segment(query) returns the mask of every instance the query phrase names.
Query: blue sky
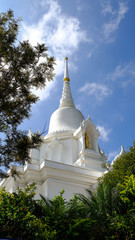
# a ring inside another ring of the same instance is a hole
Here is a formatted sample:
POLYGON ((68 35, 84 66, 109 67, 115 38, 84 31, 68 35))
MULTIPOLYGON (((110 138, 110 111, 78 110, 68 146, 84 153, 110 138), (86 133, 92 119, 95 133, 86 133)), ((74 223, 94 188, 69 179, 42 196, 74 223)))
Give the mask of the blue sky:
POLYGON ((72 94, 76 107, 82 112, 85 118, 89 115, 93 122, 100 131, 99 145, 107 154, 109 160, 112 160, 120 150, 121 144, 127 150, 132 144, 135 139, 135 13, 135 0, 38 0, 25 0, 21 1, 15 0, 0 0, 0 11, 7 11, 10 7, 14 12, 16 17, 22 17, 22 22, 20 28, 19 38, 22 40, 28 39, 34 45, 38 42, 46 43, 49 49, 49 54, 53 56, 56 60, 56 69, 55 67, 56 76, 53 82, 47 84, 46 88, 37 92, 40 97, 40 101, 32 107, 31 119, 25 120, 21 127, 27 130, 30 128, 34 133, 39 129, 42 133, 45 123, 47 131, 51 114, 58 108, 62 92, 64 68, 64 59, 66 55, 69 59, 69 71, 72 94))

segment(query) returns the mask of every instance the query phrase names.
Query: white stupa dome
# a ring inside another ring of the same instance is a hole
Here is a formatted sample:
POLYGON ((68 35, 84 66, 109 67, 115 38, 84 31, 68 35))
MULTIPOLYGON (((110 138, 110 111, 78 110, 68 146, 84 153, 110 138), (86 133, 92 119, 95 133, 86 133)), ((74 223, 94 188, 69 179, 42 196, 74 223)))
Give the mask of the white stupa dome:
POLYGON ((65 58, 65 68, 64 81, 62 97, 60 101, 60 105, 58 109, 53 113, 50 119, 49 130, 48 134, 61 131, 75 131, 80 125, 84 119, 84 118, 81 112, 75 108, 71 93, 70 86, 70 81, 68 71, 68 60, 69 59, 65 58))
POLYGON ((49 129, 49 133, 60 131, 68 130, 69 131, 74 131, 79 127, 81 123, 84 119, 84 118, 81 112, 75 108, 71 107, 63 107, 65 108, 60 108, 55 111, 52 115, 50 121, 49 129))

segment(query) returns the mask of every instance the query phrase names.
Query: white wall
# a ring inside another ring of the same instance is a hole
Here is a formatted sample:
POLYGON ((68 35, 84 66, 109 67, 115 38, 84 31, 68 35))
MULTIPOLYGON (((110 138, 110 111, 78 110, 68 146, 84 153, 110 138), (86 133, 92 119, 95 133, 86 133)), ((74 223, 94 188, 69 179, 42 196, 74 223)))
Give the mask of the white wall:
POLYGON ((71 182, 68 182, 56 179, 49 178, 45 181, 47 182, 43 184, 42 189, 43 194, 49 198, 53 198, 58 195, 63 190, 65 190, 63 197, 67 200, 73 198, 74 194, 81 193, 86 195, 87 194, 85 190, 86 189, 89 187, 87 185, 83 185, 71 182))

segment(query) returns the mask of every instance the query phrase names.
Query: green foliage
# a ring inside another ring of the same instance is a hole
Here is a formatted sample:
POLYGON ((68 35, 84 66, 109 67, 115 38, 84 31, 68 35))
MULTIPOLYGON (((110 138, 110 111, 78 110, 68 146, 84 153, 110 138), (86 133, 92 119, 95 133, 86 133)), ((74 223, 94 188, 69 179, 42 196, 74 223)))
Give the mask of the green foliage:
MULTIPOLYGON (((121 208, 120 211, 115 211, 113 217, 109 216, 108 217, 110 220, 110 229, 112 229, 116 234, 117 232, 117 239, 135 239, 135 176, 133 175, 130 176, 125 178, 122 184, 119 184, 117 187, 119 191, 120 195, 121 204, 121 208)), ((112 234, 112 239, 116 236, 112 234)))
POLYGON ((79 239, 89 239, 89 229, 91 224, 91 220, 85 215, 86 211, 84 207, 84 204, 80 202, 76 196, 68 202, 63 198, 63 192, 64 194, 63 190, 58 197, 57 195, 53 200, 48 200, 42 196, 42 202, 41 200, 44 209, 44 213, 45 219, 46 221, 53 231, 57 232, 56 233, 54 240, 58 240, 63 239, 67 240, 74 239, 78 240, 79 239))
POLYGON ((76 196, 68 202, 63 198, 63 191, 53 199, 47 199, 41 195, 41 200, 34 200, 35 190, 35 184, 29 186, 23 191, 19 188, 17 193, 7 193, 4 189, 0 191, 0 229, 1 237, 13 237, 23 239, 29 239, 62 240, 80 240, 78 239, 93 240, 116 239, 120 240, 135 239, 135 176, 131 175, 130 177, 125 177, 124 181, 115 188, 112 185, 101 182, 95 192, 89 192, 90 197, 89 198, 82 195, 76 196))
POLYGON ((87 206, 87 212, 86 216, 93 220, 91 223, 89 234, 90 239, 96 240, 101 239, 118 239, 120 240, 135 239, 135 142, 132 147, 130 147, 129 151, 119 158, 115 162, 111 168, 103 177, 99 179, 98 186, 95 192, 89 190, 89 198, 79 194, 78 199, 83 202, 85 209, 87 206))
MULTIPOLYGON (((25 118, 29 118, 30 115, 31 105, 36 102, 38 98, 32 91, 33 88, 41 88, 45 86, 47 80, 52 80, 54 75, 53 70, 54 61, 53 57, 48 57, 47 51, 47 47, 43 44, 38 44, 34 47, 27 41, 21 42, 17 41, 17 36, 19 29, 19 25, 20 19, 15 19, 12 9, 4 13, 0 13, 0 84, 0 132, 2 133, 2 137, 0 140, 0 166, 4 166, 8 169, 11 163, 18 163, 22 164, 26 161, 30 160, 29 156, 29 152, 31 148, 37 148, 41 142, 40 134, 35 134, 29 139, 26 133, 18 130, 18 126, 25 118)), ((1 170, 1 177, 6 176, 1 170)))
POLYGON ((85 204, 85 208, 87 205, 87 215, 92 221, 93 219, 89 233, 90 239, 108 239, 111 233, 111 231, 109 228, 110 222, 110 218, 109 220, 108 215, 110 216, 114 216, 113 215, 114 210, 118 209, 119 205, 119 203, 118 192, 115 191, 111 184, 105 185, 107 184, 101 183, 99 183, 98 186, 97 190, 95 192, 91 191, 88 191, 89 195, 89 197, 86 197, 81 194, 78 195, 78 198, 85 204))
POLYGON ((48 200, 43 197, 42 196, 42 200, 34 201, 35 190, 35 186, 29 186, 23 191, 19 188, 17 194, 13 193, 7 193, 4 189, 0 191, 0 229, 1 237, 18 237, 21 239, 36 239, 57 240, 64 239, 68 240, 73 239, 89 239, 89 231, 91 224, 91 220, 85 217, 84 207, 82 203, 75 197, 68 202, 67 203, 63 197, 63 192, 60 193, 60 195, 51 200, 48 200))
POLYGON ((87 212, 85 216, 89 217, 92 220, 88 230, 90 239, 96 240, 101 239, 117 239, 122 240, 131 239, 135 239, 135 175, 130 176, 125 178, 122 184, 119 184, 115 187, 109 183, 100 182, 96 191, 94 192, 89 192, 89 198, 79 194, 78 199, 84 203, 84 208, 88 207, 87 208, 87 212))
POLYGON ((109 171, 105 174, 104 175, 101 179, 104 183, 108 183, 109 182, 115 186, 119 183, 122 183, 125 177, 126 176, 135 175, 135 141, 133 144, 126 153, 116 160, 109 171))
POLYGON ((33 197, 34 197, 35 193, 35 188, 31 185, 26 188, 24 192, 20 189, 18 189, 18 193, 17 194, 13 193, 14 194, 7 193, 3 188, 0 192, 0 236, 3 237, 16 238, 18 237, 25 240, 28 239, 54 239, 55 233, 50 228, 50 231, 48 226, 46 229, 46 223, 36 216, 35 211, 36 207, 37 209, 37 204, 33 197))
POLYGON ((127 204, 130 208, 134 208, 135 211, 135 176, 133 174, 129 177, 125 177, 125 179, 123 183, 124 184, 121 184, 118 186, 121 190, 120 194, 121 196, 122 201, 125 203, 127 203, 127 204))

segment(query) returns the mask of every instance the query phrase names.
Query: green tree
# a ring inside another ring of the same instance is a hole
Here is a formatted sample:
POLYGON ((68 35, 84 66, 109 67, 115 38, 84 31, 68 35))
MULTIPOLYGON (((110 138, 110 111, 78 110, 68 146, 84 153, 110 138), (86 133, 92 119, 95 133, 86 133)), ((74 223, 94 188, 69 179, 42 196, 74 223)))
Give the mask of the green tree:
MULTIPOLYGON (((27 41, 21 42, 17 40, 20 19, 15 19, 12 9, 4 13, 0 13, 0 131, 1 135, 0 144, 0 167, 5 166, 7 170, 12 163, 17 163, 24 164, 25 161, 29 161, 29 150, 32 148, 37 148, 41 142, 40 134, 33 134, 30 139, 25 132, 18 130, 18 126, 25 118, 29 118, 30 116, 31 105, 37 102, 38 98, 32 91, 33 87, 37 88, 41 88, 45 86, 47 80, 49 81, 53 79, 53 69, 54 61, 53 57, 48 57, 47 51, 47 47, 43 44, 38 44, 34 47, 27 41)), ((0 177, 6 176, 5 172, 0 169, 0 177)))
POLYGON ((45 221, 56 234, 54 238, 54 240, 64 240, 62 239, 69 240, 79 240, 84 239, 89 240, 89 230, 92 222, 90 218, 87 218, 87 209, 82 202, 80 202, 76 196, 68 202, 63 198, 63 195, 64 191, 62 191, 59 196, 54 197, 54 199, 50 200, 51 199, 47 199, 42 196, 42 200, 41 202, 45 213, 41 215, 45 217, 45 221))
POLYGON ((83 202, 85 209, 87 206, 87 216, 90 220, 91 218, 92 223, 89 230, 89 235, 90 239, 96 240, 101 239, 99 240, 109 239, 109 236, 111 236, 113 231, 110 228, 110 222, 111 224, 110 218, 107 217, 109 216, 113 216, 115 211, 117 211, 120 207, 120 201, 119 192, 115 190, 111 184, 109 183, 110 184, 99 183, 97 188, 95 192, 91 191, 88 191, 89 195, 89 197, 87 197, 81 194, 78 194, 78 196, 79 200, 83 202))
POLYGON ((117 188, 118 188, 120 194, 121 206, 120 210, 119 211, 115 211, 113 217, 108 216, 108 217, 110 220, 110 229, 114 231, 112 232, 115 232, 110 239, 114 239, 115 236, 117 236, 117 239, 122 240, 128 240, 135 239, 135 176, 132 174, 131 176, 125 177, 125 178, 122 184, 118 184, 117 188))
POLYGON ((129 151, 125 152, 121 157, 117 159, 111 167, 106 174, 104 174, 102 178, 99 180, 105 183, 111 182, 110 183, 114 185, 112 186, 117 186, 118 183, 122 183, 124 180, 125 176, 135 175, 135 142, 132 144, 134 145, 129 148, 129 151))
MULTIPOLYGON (((36 201, 34 200, 35 190, 34 186, 30 185, 32 186, 27 186, 23 192, 21 189, 18 189, 18 194, 12 193, 13 194, 7 193, 3 188, 0 192, 0 237, 17 238, 24 240, 32 239, 36 240, 43 240, 43 239, 47 240, 51 240, 55 239, 55 231, 52 231, 52 230, 42 218, 42 214, 39 218, 37 211, 39 207, 36 201)), ((41 210, 40 213, 41 215, 41 210)))
MULTIPOLYGON (((34 186, 29 186, 23 191, 19 188, 17 193, 10 194, 2 190, 0 193, 0 232, 2 237, 20 237, 20 239, 28 239, 67 240, 73 239, 76 240, 80 239, 93 240, 109 240, 113 239, 122 240, 131 240, 135 239, 135 177, 133 174, 129 176, 125 176, 116 186, 112 180, 112 182, 101 179, 95 192, 89 191, 89 198, 82 195, 76 196, 68 202, 63 197, 63 191, 53 199, 47 199, 42 196, 42 200, 35 201, 34 198, 35 190, 34 186)), ((132 152, 134 148, 130 148, 132 152)))
POLYGON ((87 215, 92 221, 91 227, 89 230, 90 235, 90 239, 96 240, 97 239, 118 239, 120 240, 135 239, 135 174, 135 142, 132 147, 130 147, 129 151, 115 161, 115 162, 106 174, 105 173, 101 179, 100 177, 97 188, 95 192, 89 190, 89 197, 86 197, 80 194, 78 197, 84 204, 85 208, 87 205, 87 215))
POLYGON ((78 201, 77 197, 75 197, 68 202, 63 198, 63 192, 58 196, 51 200, 48 200, 43 197, 42 196, 42 200, 34 201, 35 189, 33 185, 26 187, 24 191, 19 188, 17 193, 7 193, 4 189, 0 191, 0 236, 4 238, 5 237, 16 238, 28 240, 29 239, 40 240, 72 240, 80 240, 84 239, 89 240, 89 231, 92 221, 86 217, 86 209, 84 207, 82 202, 78 201))

